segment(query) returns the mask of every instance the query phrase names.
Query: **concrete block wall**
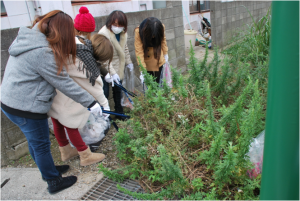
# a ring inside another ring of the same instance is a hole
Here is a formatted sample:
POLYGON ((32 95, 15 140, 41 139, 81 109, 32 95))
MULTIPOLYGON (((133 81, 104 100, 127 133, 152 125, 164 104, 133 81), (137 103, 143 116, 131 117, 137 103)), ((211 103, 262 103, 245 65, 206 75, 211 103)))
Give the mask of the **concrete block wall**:
POLYGON ((8 119, 5 114, 1 111, 1 166, 6 165, 9 160, 15 160, 25 155, 29 152, 28 145, 27 141, 24 135, 21 131, 18 126, 17 126, 8 119))
POLYGON ((2 80, 4 73, 5 69, 9 56, 8 50, 10 46, 16 37, 18 33, 19 29, 20 28, 15 28, 11 29, 1 30, 1 80, 2 80))
MULTIPOLYGON (((28 146, 27 141, 24 135, 19 128, 19 127, 14 124, 7 118, 5 114, 1 110, 1 165, 6 165, 9 160, 14 160, 19 158, 28 153, 28 146)), ((18 33, 19 28, 15 28, 13 29, 1 30, 1 80, 2 80, 6 65, 9 56, 8 49, 11 44, 16 37, 18 33)))
POLYGON ((252 23, 252 19, 250 15, 251 14, 253 18, 256 22, 260 19, 267 14, 269 8, 271 8, 271 1, 236 1, 228 2, 214 1, 210 1, 211 11, 211 17, 212 35, 213 45, 220 47, 227 45, 229 41, 239 29, 243 29, 243 25, 250 24, 252 23))
MULTIPOLYGON (((161 20, 165 26, 165 30, 169 52, 168 52, 170 64, 174 67, 176 67, 183 72, 187 70, 185 57, 184 38, 184 33, 182 9, 182 1, 166 1, 166 8, 144 11, 126 13, 128 20, 128 42, 127 42, 131 57, 134 64, 136 77, 139 77, 140 74, 136 59, 134 45, 134 30, 146 17, 155 17, 161 20)), ((10 159, 17 159, 28 152, 27 143, 26 139, 18 127, 16 127, 1 111, 1 146, 1 156, 2 165, 5 165, 6 161, 10 159)), ((11 29, 1 30, 1 81, 4 74, 7 61, 9 56, 8 49, 11 44, 17 35, 19 28, 11 29)), ((101 17, 95 17, 96 26, 95 33, 97 33, 105 24, 107 16, 103 16, 101 17)), ((109 98, 111 108, 114 108, 112 97, 109 98)))

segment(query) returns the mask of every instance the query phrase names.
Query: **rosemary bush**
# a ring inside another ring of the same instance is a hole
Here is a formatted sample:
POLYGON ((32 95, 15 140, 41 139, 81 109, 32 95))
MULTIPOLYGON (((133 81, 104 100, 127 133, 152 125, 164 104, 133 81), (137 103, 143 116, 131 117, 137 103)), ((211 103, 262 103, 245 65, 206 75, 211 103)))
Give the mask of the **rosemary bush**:
POLYGON ((122 162, 119 169, 109 170, 102 165, 98 167, 105 175, 117 181, 121 181, 126 178, 137 179, 146 192, 142 194, 129 191, 119 186, 120 190, 137 198, 150 200, 159 199, 202 199, 206 200, 227 199, 259 199, 260 177, 253 179, 248 178, 247 172, 252 166, 245 155, 248 151, 252 138, 257 136, 264 129, 265 117, 265 103, 266 91, 262 90, 266 84, 266 77, 267 65, 267 60, 256 68, 239 60, 235 61, 227 57, 221 62, 216 48, 213 61, 207 65, 208 48, 203 60, 199 61, 195 58, 192 46, 190 50, 189 76, 184 78, 181 73, 172 68, 173 89, 169 89, 167 85, 160 88, 151 75, 147 74, 145 68, 141 66, 145 79, 145 83, 148 88, 144 95, 134 98, 134 109, 130 111, 131 119, 124 122, 119 122, 119 131, 114 137, 114 142, 117 147, 118 157, 122 162))

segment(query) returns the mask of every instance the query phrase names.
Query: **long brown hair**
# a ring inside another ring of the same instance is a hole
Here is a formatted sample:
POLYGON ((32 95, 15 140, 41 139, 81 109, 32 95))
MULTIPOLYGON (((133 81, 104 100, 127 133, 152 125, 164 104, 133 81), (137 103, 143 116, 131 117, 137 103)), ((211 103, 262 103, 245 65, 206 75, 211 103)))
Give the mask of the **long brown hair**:
POLYGON ((148 47, 153 47, 154 57, 158 62, 159 64, 161 53, 161 45, 164 38, 164 28, 161 22, 161 21, 154 17, 148 17, 140 24, 139 28, 139 32, 140 36, 143 46, 144 53, 146 56, 148 49, 148 47))
POLYGON ((76 48, 75 37, 74 26, 72 18, 67 14, 60 10, 54 10, 42 16, 37 17, 33 23, 33 27, 38 22, 38 27, 43 34, 45 34, 50 46, 53 51, 56 63, 58 68, 57 70, 57 74, 60 74, 64 66, 67 70, 67 65, 71 54, 72 62, 75 63, 76 55, 76 48))

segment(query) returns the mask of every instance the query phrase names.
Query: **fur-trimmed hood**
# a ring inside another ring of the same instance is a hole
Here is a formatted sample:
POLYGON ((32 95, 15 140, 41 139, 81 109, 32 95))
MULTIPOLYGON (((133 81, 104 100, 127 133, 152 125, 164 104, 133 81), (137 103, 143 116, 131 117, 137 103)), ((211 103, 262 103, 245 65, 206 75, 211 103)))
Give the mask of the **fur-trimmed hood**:
POLYGON ((132 63, 127 45, 127 35, 124 31, 120 33, 120 42, 118 42, 114 33, 109 30, 106 26, 103 26, 98 33, 103 35, 109 39, 113 46, 114 51, 113 55, 113 59, 111 63, 110 68, 109 70, 112 75, 116 73, 118 74, 121 80, 124 78, 124 69, 125 65, 132 63))

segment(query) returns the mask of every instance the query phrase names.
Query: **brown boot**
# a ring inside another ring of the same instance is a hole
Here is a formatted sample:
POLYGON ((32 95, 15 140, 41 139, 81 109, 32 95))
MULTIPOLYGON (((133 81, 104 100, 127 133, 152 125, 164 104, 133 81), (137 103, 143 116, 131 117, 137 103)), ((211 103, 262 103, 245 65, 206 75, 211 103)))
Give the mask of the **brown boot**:
POLYGON ((77 156, 78 156, 78 152, 77 149, 73 148, 72 148, 70 144, 67 145, 62 147, 59 147, 59 149, 61 153, 61 157, 62 161, 66 161, 71 159, 77 156))
POLYGON ((89 147, 85 150, 80 152, 78 152, 80 156, 80 164, 81 166, 85 166, 89 165, 102 161, 105 157, 105 155, 100 153, 92 153, 89 147))

